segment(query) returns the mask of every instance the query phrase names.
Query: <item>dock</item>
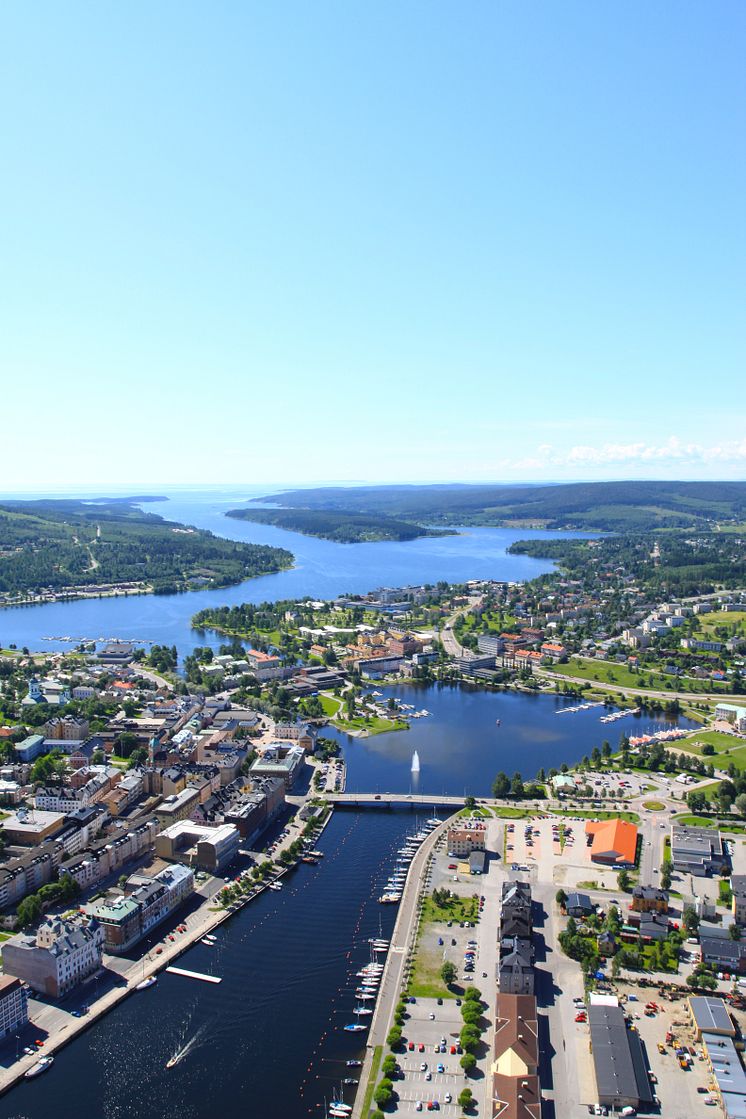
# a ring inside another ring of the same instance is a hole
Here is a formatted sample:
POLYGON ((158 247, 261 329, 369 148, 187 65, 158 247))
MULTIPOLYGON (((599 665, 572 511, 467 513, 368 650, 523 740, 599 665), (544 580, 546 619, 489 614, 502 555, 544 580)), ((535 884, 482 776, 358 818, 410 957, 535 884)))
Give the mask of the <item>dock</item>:
POLYGON ((165 970, 170 973, 198 980, 215 984, 222 982, 222 978, 192 971, 174 966, 168 966, 165 970))

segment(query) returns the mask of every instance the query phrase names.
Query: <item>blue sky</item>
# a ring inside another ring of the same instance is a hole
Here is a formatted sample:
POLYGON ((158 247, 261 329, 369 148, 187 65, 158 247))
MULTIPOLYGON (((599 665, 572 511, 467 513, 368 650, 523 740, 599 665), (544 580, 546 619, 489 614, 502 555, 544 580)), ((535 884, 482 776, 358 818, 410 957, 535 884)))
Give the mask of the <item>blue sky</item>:
POLYGON ((745 89, 746 6, 739 2, 630 4, 468 2, 138 3, 103 5, 70 2, 3 5, 0 298, 3 489, 95 484, 546 479, 629 477, 743 478, 746 474, 745 89))

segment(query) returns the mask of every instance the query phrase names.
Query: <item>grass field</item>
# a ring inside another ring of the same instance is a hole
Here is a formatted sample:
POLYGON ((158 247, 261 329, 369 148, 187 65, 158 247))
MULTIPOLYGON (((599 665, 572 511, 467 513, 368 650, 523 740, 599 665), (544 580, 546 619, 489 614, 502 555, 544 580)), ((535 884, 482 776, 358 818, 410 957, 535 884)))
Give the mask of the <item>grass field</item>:
POLYGON ((536 815, 535 812, 519 808, 515 808, 507 806, 497 806, 492 809, 495 816, 508 819, 524 819, 536 815))
POLYGON ((440 951, 425 948, 422 944, 422 936, 429 925, 440 923, 446 926, 447 922, 476 921, 478 917, 478 901, 474 898, 452 897, 448 905, 444 906, 437 905, 432 896, 424 899, 420 920, 417 949, 414 961, 414 968, 407 992, 415 997, 456 998, 456 992, 447 988, 440 975, 443 959, 440 951))
POLYGON ((717 755, 732 750, 736 751, 746 747, 746 741, 735 736, 715 731, 698 731, 691 738, 681 739, 676 742, 676 747, 701 754, 703 745, 712 745, 717 755))
POLYGON ((651 811, 659 811, 663 810, 665 806, 662 802, 655 800, 643 801, 643 807, 651 811))
POLYGON ((548 809, 552 814, 568 818, 577 817, 584 819, 599 820, 606 820, 619 818, 626 821, 634 823, 640 823, 640 816, 634 812, 624 811, 592 810, 573 809, 569 807, 565 809, 548 809))
POLYGON ((338 712, 342 706, 342 700, 336 697, 323 693, 319 693, 318 698, 325 715, 332 719, 338 712))
POLYGON ((603 690, 604 683, 622 687, 642 693, 647 690, 697 693, 727 691, 727 685, 715 681, 675 678, 644 669, 633 671, 626 666, 605 661, 587 660, 573 656, 566 664, 552 664, 551 671, 559 675, 586 680, 603 690))
POLYGON ((364 1097, 361 1113, 367 1119, 370 1112, 377 1079, 383 1056, 383 1046, 377 1045, 374 1050, 369 1078, 364 1097))
POLYGON ((703 639, 718 639, 717 629, 724 631, 723 636, 727 633, 727 637, 734 636, 746 636, 746 611, 740 611, 726 612, 718 611, 712 614, 700 616, 699 620, 703 639))

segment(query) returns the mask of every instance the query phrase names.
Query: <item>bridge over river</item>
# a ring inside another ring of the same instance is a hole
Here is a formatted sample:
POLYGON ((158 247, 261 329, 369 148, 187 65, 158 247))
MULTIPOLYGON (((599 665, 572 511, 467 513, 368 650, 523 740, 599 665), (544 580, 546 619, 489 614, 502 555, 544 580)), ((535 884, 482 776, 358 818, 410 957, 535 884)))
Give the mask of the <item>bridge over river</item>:
POLYGON ((407 794, 387 793, 346 792, 326 794, 326 801, 340 808, 403 808, 418 809, 429 808, 433 810, 446 808, 454 810, 465 807, 465 796, 407 794))

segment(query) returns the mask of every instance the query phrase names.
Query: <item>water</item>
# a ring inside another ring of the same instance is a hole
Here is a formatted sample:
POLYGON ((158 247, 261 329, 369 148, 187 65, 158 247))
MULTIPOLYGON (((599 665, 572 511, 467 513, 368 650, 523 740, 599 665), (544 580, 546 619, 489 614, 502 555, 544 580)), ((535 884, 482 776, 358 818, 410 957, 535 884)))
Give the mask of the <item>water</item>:
POLYGON ((550 562, 506 553, 509 546, 517 539, 558 534, 486 528, 465 528, 460 535, 408 541, 345 545, 225 517, 225 510, 240 506, 251 493, 244 491, 177 493, 168 501, 149 504, 145 507, 168 518, 208 529, 225 538, 284 547, 295 555, 294 569, 246 581, 233 587, 163 596, 136 596, 0 609, 0 643, 35 649, 70 649, 68 643, 43 640, 48 636, 70 636, 77 640, 105 637, 146 640, 177 646, 182 654, 197 644, 221 644, 219 636, 193 631, 189 619, 204 607, 307 597, 326 599, 345 593, 363 593, 380 586, 465 581, 469 579, 528 580, 553 569, 550 562))
POLYGON ((607 740, 615 749, 623 733, 633 736, 675 726, 695 727, 689 720, 649 715, 631 716, 611 725, 602 724, 599 717, 608 712, 602 707, 559 716, 558 709, 578 703, 576 699, 511 692, 490 692, 463 685, 438 684, 434 685, 402 685, 376 689, 400 701, 431 712, 430 716, 411 720, 409 731, 397 731, 359 739, 325 728, 324 735, 335 735, 342 743, 347 769, 346 791, 489 795, 494 777, 501 770, 510 775, 519 770, 525 779, 534 777, 539 768, 560 768, 562 762, 573 764, 607 740), (413 750, 419 759, 419 774, 412 771, 413 750))
POLYGON ((319 844, 327 855, 317 867, 299 866, 279 892, 267 891, 218 931, 216 948, 198 944, 179 960, 179 966, 223 976, 221 985, 210 985, 163 973, 155 987, 132 996, 59 1054, 52 1069, 37 1080, 19 1084, 3 1101, 2 1114, 20 1119, 78 1119, 90 1116, 106 1119, 202 1119, 219 1114, 223 1119, 244 1119, 248 1115, 281 1116, 285 1119, 322 1118, 324 1101, 344 1076, 360 1072, 346 1069, 344 1060, 363 1056, 366 1034, 346 1034, 341 1027, 353 1020, 355 972, 370 959, 368 938, 380 934, 390 939, 397 907, 379 905, 376 899, 413 820, 409 813, 339 813, 334 815, 319 844), (197 1034, 194 1044, 174 1069, 165 1072, 166 1061, 197 1034))

